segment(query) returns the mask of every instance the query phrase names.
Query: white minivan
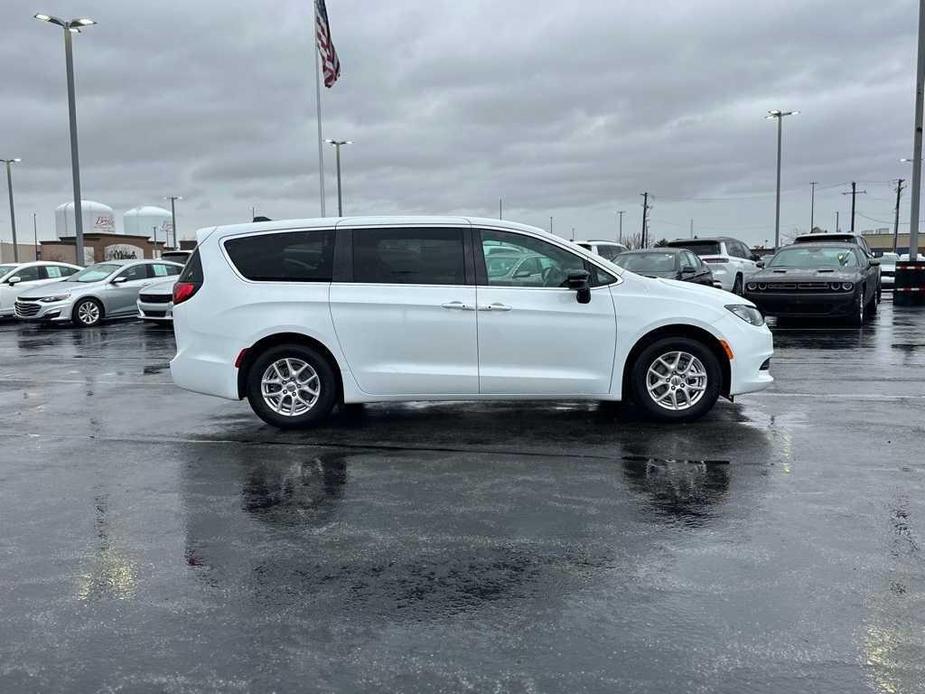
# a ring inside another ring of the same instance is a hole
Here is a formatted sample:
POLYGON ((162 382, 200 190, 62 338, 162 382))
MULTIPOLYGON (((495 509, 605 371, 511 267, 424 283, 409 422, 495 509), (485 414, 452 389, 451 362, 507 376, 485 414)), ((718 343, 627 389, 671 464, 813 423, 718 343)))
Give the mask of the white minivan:
POLYGON ((209 228, 198 231, 198 246, 174 288, 174 325, 178 349, 170 368, 175 384, 192 391, 232 399, 247 398, 258 417, 280 428, 310 425, 323 420, 337 403, 430 400, 632 400, 652 418, 674 421, 693 420, 709 410, 720 395, 730 398, 769 387, 773 337, 752 303, 711 287, 638 276, 539 228, 489 219, 445 217, 381 217, 278 221, 209 228), (510 254, 536 259, 528 273, 486 263, 487 251, 501 246, 510 254))

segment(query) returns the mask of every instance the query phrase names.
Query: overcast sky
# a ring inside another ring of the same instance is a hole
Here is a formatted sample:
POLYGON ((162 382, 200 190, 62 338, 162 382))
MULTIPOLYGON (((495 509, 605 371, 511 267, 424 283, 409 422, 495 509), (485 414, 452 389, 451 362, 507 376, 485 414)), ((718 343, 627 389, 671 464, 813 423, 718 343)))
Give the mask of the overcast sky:
MULTIPOLYGON (((697 234, 728 233, 753 243, 773 238, 776 125, 762 117, 771 107, 802 111, 784 122, 782 230, 789 233, 810 223, 810 181, 817 181, 816 224, 832 229, 836 209, 848 228, 847 181, 859 180, 857 229, 890 225, 894 194, 889 180, 912 173, 898 158, 911 155, 917 4, 914 0, 780 0, 762 3, 731 0, 545 2, 533 0, 327 0, 333 36, 343 67, 341 80, 322 94, 325 136, 355 140, 344 152, 344 195, 347 214, 446 213, 497 216, 499 195, 508 219, 549 227, 565 236, 616 238, 616 210, 625 209, 624 233, 639 231, 643 190, 652 193, 652 237, 686 236, 691 217, 697 234)), ((41 236, 52 236, 54 207, 72 197, 62 31, 30 19, 35 12, 92 17, 100 23, 75 38, 83 197, 113 206, 119 228, 123 211, 140 204, 160 204, 167 193, 181 194, 177 226, 186 238, 198 227, 249 220, 251 206, 270 218, 318 216, 318 193, 311 1, 307 0, 159 0, 153 3, 118 0, 2 0, 0 14, 5 39, 0 44, 0 157, 23 157, 14 177, 19 228, 31 236, 32 213, 37 211, 41 236)), ((329 211, 337 211, 333 151, 326 154, 329 211)), ((9 239, 9 214, 4 195, 0 200, 0 235, 9 239)))

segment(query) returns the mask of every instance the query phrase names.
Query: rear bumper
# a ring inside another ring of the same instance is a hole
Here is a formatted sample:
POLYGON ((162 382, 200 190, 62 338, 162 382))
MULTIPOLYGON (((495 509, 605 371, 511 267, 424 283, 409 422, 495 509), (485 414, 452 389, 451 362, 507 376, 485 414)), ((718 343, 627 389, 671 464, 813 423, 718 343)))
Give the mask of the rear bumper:
POLYGON ((844 317, 853 314, 857 298, 856 290, 845 292, 746 292, 746 297, 755 304, 766 315, 800 317, 844 317))

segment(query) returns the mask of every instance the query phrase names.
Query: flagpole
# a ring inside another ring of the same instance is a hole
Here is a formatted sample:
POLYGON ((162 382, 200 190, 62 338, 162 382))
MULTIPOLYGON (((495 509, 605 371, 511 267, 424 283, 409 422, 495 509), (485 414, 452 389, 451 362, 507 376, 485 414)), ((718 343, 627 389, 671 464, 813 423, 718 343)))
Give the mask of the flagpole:
POLYGON ((317 34, 318 30, 318 22, 317 3, 313 2, 314 12, 313 43, 314 58, 315 64, 316 99, 317 142, 318 148, 319 177, 320 193, 320 211, 321 217, 326 217, 324 176, 323 137, 321 105, 320 70, 318 38, 317 34))

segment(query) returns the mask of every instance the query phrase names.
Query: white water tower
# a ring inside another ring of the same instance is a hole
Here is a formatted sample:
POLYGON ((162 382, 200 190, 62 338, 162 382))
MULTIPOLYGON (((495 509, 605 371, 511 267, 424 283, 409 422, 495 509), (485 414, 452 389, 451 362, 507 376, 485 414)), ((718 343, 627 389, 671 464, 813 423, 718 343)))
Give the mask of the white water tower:
POLYGON ((156 206, 140 206, 127 211, 123 216, 124 234, 131 235, 145 236, 154 241, 154 229, 156 228, 156 239, 160 244, 173 240, 172 217, 170 211, 156 206))
MULTIPOLYGON (((116 233, 114 221, 114 213, 111 207, 94 201, 84 200, 81 203, 81 216, 84 234, 95 234, 100 233, 111 234, 116 233)), ((76 225, 73 202, 68 202, 57 207, 55 211, 55 226, 57 239, 76 236, 76 225)))

